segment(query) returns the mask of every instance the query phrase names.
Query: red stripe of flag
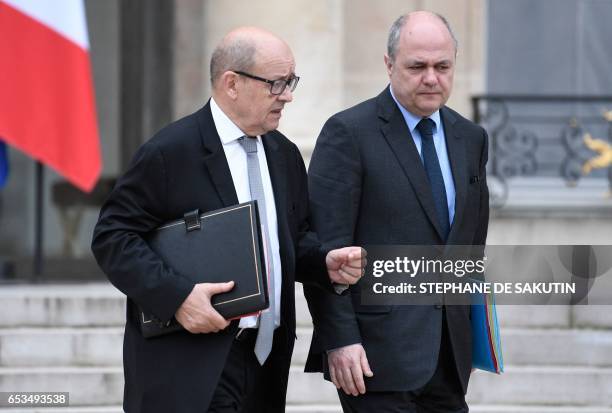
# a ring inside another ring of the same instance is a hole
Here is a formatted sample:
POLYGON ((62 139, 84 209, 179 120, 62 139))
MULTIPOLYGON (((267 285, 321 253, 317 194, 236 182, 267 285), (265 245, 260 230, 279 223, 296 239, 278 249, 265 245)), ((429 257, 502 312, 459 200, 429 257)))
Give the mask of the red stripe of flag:
POLYGON ((87 51, 38 21, 1 2, 0 4, 0 137, 8 143, 52 168, 82 190, 89 191, 94 187, 101 170, 101 159, 89 55, 87 51))

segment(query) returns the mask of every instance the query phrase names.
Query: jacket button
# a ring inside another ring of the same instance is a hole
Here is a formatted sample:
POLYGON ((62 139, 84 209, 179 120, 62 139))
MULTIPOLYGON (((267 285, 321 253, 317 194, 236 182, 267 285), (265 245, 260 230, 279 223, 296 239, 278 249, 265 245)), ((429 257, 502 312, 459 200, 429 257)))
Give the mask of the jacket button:
POLYGON ((435 309, 442 309, 443 307, 444 306, 440 304, 436 304, 435 307, 435 309))

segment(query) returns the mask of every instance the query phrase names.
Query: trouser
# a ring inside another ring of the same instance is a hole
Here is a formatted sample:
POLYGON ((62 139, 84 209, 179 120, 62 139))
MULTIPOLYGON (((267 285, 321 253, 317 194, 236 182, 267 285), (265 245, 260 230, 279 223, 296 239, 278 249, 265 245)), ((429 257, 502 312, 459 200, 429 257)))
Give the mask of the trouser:
POLYGON ((368 413, 372 412, 381 413, 465 413, 469 412, 458 374, 451 346, 445 309, 443 313, 442 334, 438 363, 434 375, 423 387, 414 390, 399 392, 366 392, 365 394, 356 396, 348 395, 342 390, 337 390, 344 413, 368 413))
POLYGON ((254 352, 254 347, 257 334, 257 329, 245 329, 234 339, 222 373, 208 410, 209 413, 261 413, 285 412, 285 399, 288 376, 288 368, 291 354, 287 354, 287 332, 283 327, 279 327, 275 331, 272 351, 263 366, 259 364, 254 352))

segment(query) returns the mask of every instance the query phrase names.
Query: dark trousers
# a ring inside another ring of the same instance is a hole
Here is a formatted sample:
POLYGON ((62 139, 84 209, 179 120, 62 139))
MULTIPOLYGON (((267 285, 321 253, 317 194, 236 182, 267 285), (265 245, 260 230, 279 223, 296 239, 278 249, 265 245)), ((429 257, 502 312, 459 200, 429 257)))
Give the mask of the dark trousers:
POLYGON ((338 391, 344 413, 367 413, 371 412, 384 413, 465 413, 469 412, 459 379, 449 337, 446 316, 444 310, 442 333, 439 358, 436 370, 431 379, 422 387, 415 390, 400 392, 368 392, 358 396, 346 395, 343 390, 338 391))
POLYGON ((271 353, 263 366, 259 364, 254 352, 257 330, 253 329, 246 329, 234 340, 223 371, 207 413, 260 413, 284 412, 290 357, 287 353, 287 332, 282 326, 275 330, 273 347, 271 353))

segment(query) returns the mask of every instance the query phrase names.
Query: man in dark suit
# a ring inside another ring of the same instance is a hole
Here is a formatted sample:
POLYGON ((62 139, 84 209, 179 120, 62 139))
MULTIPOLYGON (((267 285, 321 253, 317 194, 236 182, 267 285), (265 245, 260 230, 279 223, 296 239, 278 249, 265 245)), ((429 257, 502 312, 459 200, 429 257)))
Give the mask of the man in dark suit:
MULTIPOLYGON (((376 97, 335 115, 326 122, 318 139, 309 168, 309 183, 313 225, 326 247, 350 245, 485 245, 488 221, 488 193, 485 176, 487 157, 487 134, 483 129, 444 105, 451 92, 457 45, 449 26, 442 16, 426 12, 413 12, 399 18, 391 28, 385 61, 391 85, 376 97)), ((315 287, 304 288, 315 326, 306 371, 321 371, 336 385, 345 412, 467 412, 465 396, 471 369, 471 337, 469 307, 438 304, 415 306, 363 305, 358 283, 342 295, 334 295, 315 287)))
POLYGON ((292 93, 298 82, 293 56, 287 44, 268 32, 255 28, 240 28, 229 33, 215 50, 211 60, 212 97, 202 109, 164 128, 140 148, 103 207, 94 234, 92 248, 98 262, 113 284, 128 296, 124 348, 125 390, 123 407, 128 413, 262 412, 283 412, 291 355, 295 338, 294 280, 315 284, 331 291, 333 283, 355 283, 361 275, 364 266, 361 248, 351 247, 331 251, 323 250, 308 225, 307 173, 297 147, 276 130, 284 105, 292 101, 292 93), (257 198, 262 222, 270 296, 270 309, 259 316, 244 317, 239 321, 226 321, 211 305, 210 296, 233 289, 233 282, 195 284, 167 267, 145 242, 145 235, 165 222, 182 217, 185 212, 196 209, 205 212, 236 204, 257 198), (138 330, 137 305, 164 322, 176 317, 186 331, 146 340, 138 330))

